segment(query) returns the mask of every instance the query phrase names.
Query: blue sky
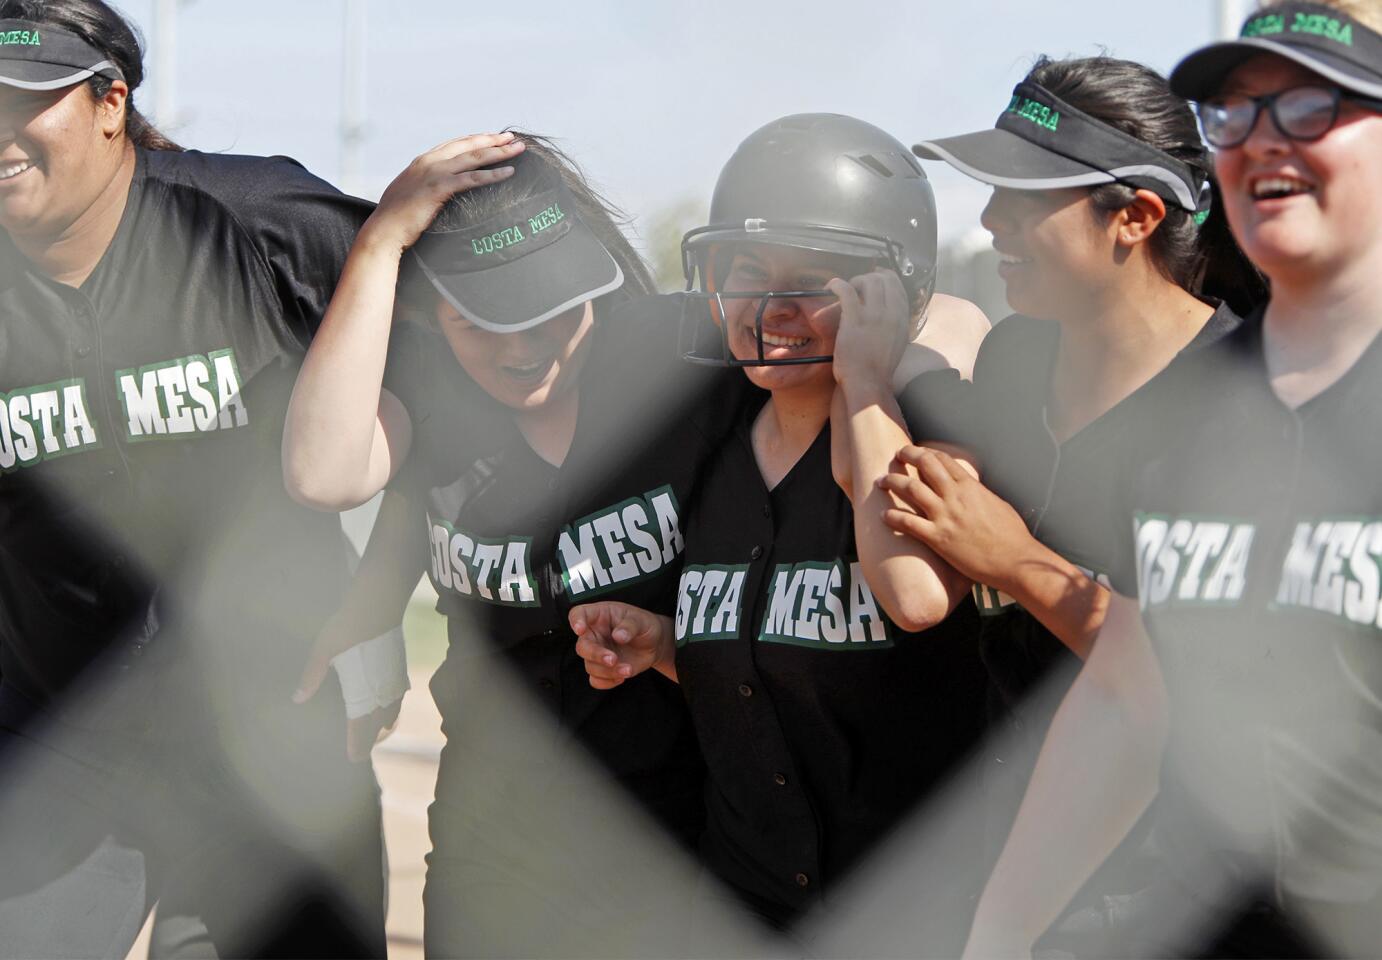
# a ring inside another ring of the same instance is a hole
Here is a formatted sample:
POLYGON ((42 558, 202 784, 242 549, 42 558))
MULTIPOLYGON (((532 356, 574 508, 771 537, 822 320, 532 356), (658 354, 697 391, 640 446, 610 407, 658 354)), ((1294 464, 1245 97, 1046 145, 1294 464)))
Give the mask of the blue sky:
MULTIPOLYGON (((1039 4, 1016 0, 874 0, 870 2, 593 0, 499 4, 460 0, 365 0, 369 25, 366 74, 368 129, 361 182, 346 186, 373 196, 417 153, 448 137, 513 124, 561 138, 610 196, 645 222, 678 202, 708 198, 720 165, 744 136, 776 115, 809 111, 847 112, 879 125, 905 142, 990 126, 1034 56, 1111 52, 1167 70, 1180 55, 1213 37, 1218 21, 1214 0, 1163 0, 1155 4, 1108 0, 1068 0, 1039 4)), ((178 116, 161 120, 184 144, 208 150, 290 154, 327 179, 340 183, 340 148, 343 0, 180 0, 174 77, 178 116)), ((939 198, 942 235, 954 237, 974 227, 987 191, 942 167, 930 165, 939 198)), ((123 0, 122 7, 154 42, 153 0, 123 0)), ((151 53, 148 86, 136 100, 152 110, 159 78, 151 53)))

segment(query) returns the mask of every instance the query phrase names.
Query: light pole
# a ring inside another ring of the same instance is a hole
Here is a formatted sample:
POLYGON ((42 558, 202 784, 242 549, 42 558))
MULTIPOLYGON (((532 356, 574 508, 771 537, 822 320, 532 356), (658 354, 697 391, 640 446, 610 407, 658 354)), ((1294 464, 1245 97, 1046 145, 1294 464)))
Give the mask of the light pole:
POLYGON ((1245 17, 1247 4, 1242 0, 1218 0, 1218 13, 1217 36, 1222 39, 1228 39, 1236 37, 1242 21, 1245 17))
POLYGON ((366 95, 365 76, 367 21, 366 0, 344 0, 344 38, 342 76, 342 116, 340 133, 341 153, 341 187, 348 192, 357 193, 363 189, 362 149, 366 134, 366 95))
POLYGON ((177 14, 180 0, 156 0, 154 12, 154 34, 153 49, 155 62, 154 68, 157 79, 153 115, 158 126, 172 126, 176 120, 176 74, 177 14))

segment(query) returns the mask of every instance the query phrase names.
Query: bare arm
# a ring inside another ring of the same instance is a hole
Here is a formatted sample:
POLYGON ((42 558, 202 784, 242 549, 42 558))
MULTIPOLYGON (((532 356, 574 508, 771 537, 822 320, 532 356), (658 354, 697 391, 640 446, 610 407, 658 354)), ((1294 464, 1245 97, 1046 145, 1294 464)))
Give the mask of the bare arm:
POLYGON ((1009 594, 1081 658, 1087 658, 1105 617, 1110 592, 1091 580, 1078 568, 1035 539, 1016 510, 973 477, 961 472, 944 452, 912 446, 901 448, 892 471, 879 485, 896 498, 902 509, 888 509, 882 520, 890 528, 926 544, 971 579, 1009 594))
POLYGON ((359 505, 383 488, 405 457, 411 441, 411 425, 405 409, 382 385, 401 257, 429 225, 452 194, 509 177, 513 168, 477 169, 515 156, 523 147, 508 134, 467 136, 441 145, 416 159, 390 186, 357 237, 320 328, 306 356, 289 405, 283 441, 283 466, 286 489, 300 502, 321 509, 339 510, 359 505))
POLYGON ((1119 596, 1114 599, 1098 642, 1056 714, 1008 841, 980 899, 966 952, 966 957, 1027 956, 1034 942, 1056 918, 1085 881, 1122 840, 1155 797, 1167 726, 1166 694, 1162 675, 1135 601, 1119 596))
MULTIPOLYGON (((832 460, 837 482, 850 498, 854 509, 856 546, 864 576, 877 599, 894 622, 907 631, 921 631, 943 620, 968 591, 969 581, 921 541, 900 535, 883 522, 883 512, 897 504, 876 482, 888 473, 900 443, 911 443, 894 392, 894 373, 907 359, 905 294, 896 276, 880 272, 856 279, 850 284, 832 280, 832 288, 841 301, 840 327, 835 350, 836 393, 832 409, 832 460)), ((928 356, 920 360, 937 369, 952 360, 931 348, 922 348, 928 356)), ((969 366, 981 334, 968 345, 969 366)), ((946 317, 936 318, 944 328, 946 317)))

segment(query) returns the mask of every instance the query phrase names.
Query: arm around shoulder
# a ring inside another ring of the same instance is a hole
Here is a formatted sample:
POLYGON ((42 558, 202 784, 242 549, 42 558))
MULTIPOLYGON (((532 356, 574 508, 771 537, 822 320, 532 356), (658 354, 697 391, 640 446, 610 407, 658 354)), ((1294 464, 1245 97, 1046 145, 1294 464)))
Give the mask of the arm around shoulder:
POLYGON ((908 344, 893 380, 894 391, 898 393, 918 375, 934 370, 950 368, 957 370, 963 379, 972 379, 979 346, 992 328, 990 321, 979 307, 968 301, 943 294, 935 294, 928 306, 925 321, 916 337, 908 344))

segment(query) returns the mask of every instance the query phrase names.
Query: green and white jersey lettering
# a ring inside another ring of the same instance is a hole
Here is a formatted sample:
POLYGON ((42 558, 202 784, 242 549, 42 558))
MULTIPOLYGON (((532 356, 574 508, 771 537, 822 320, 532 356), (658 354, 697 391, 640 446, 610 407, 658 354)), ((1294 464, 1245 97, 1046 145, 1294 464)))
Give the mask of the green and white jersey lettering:
POLYGON ((72 379, 0 393, 0 471, 7 472, 80 450, 99 447, 100 443, 89 413, 85 383, 80 379, 72 379))
POLYGON ((458 530, 448 522, 435 520, 428 514, 431 554, 431 573, 433 584, 439 592, 456 594, 502 605, 526 607, 537 606, 536 584, 531 567, 531 538, 494 539, 471 535, 458 530))
POLYGON ((1379 560, 1382 556, 1382 521, 1370 518, 1338 518, 1296 523, 1273 606, 1279 608, 1302 608, 1342 618, 1354 623, 1382 627, 1382 610, 1378 607, 1382 594, 1382 578, 1379 574, 1379 560))
MULTIPOLYGON (((1277 579, 1270 608, 1278 611, 1292 609, 1314 611, 1361 625, 1382 626, 1382 519, 1348 517, 1297 521, 1277 579)), ((1170 603, 1232 605, 1241 600, 1247 583, 1249 558, 1255 532, 1253 524, 1184 518, 1137 515, 1137 561, 1140 606, 1145 610, 1170 603)))
POLYGON ((981 616, 994 616, 1004 612, 1013 607, 1016 602, 1012 597, 1001 590, 981 584, 975 583, 972 588, 973 598, 981 616))
POLYGON ((778 564, 769 579, 767 606, 758 635, 759 642, 790 644, 826 650, 876 649, 893 646, 891 623, 883 615, 857 563, 838 559, 832 562, 806 562, 790 565, 778 564))
POLYGON ((557 551, 565 589, 571 597, 583 599, 601 594, 653 576, 680 553, 684 546, 680 525, 678 504, 671 487, 664 486, 607 508, 568 525, 560 532, 557 551))
POLYGON ((1248 565, 1255 529, 1254 524, 1206 518, 1174 518, 1138 513, 1135 520, 1139 604, 1142 610, 1166 604, 1234 605, 1241 599, 1247 582, 1248 565))
POLYGON ((684 570, 679 583, 675 623, 675 636, 677 647, 694 641, 734 639, 738 637, 743 609, 743 587, 748 565, 692 565, 684 570))
POLYGON ((131 441, 141 441, 163 436, 186 435, 245 427, 250 419, 241 395, 241 382, 233 351, 226 349, 205 354, 170 360, 116 372, 117 387, 126 417, 126 436, 131 441))

